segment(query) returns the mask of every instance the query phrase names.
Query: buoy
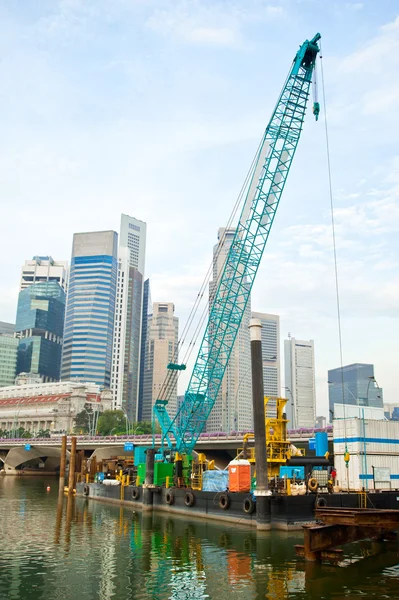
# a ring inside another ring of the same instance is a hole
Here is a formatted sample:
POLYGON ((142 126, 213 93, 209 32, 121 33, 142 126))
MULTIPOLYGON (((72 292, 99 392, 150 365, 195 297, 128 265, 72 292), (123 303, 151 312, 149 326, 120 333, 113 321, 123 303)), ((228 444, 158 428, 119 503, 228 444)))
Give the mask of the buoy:
POLYGON ((48 493, 50 490, 50 486, 46 486, 48 487, 46 488, 48 493))

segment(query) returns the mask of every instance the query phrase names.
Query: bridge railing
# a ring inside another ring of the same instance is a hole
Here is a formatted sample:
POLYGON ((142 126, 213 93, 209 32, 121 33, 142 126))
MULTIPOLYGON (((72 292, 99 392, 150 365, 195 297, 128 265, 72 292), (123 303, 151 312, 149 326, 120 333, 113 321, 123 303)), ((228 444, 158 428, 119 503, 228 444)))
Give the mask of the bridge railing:
MULTIPOLYGON (((88 443, 101 444, 105 442, 111 442, 114 444, 120 444, 126 441, 135 441, 145 445, 145 443, 152 444, 153 438, 156 444, 161 442, 161 434, 136 434, 134 435, 114 435, 102 436, 74 435, 77 439, 77 443, 88 443)), ((38 438, 0 438, 0 444, 20 445, 24 444, 43 445, 50 445, 56 443, 61 443, 62 435, 54 435, 50 437, 38 438)), ((243 436, 247 433, 253 433, 252 431, 238 432, 230 432, 232 433, 220 432, 212 432, 200 434, 199 442, 227 441, 238 440, 242 441, 243 436)), ((299 438, 308 439, 318 432, 326 432, 331 435, 333 429, 331 425, 324 429, 318 428, 301 428, 293 430, 288 430, 287 435, 288 439, 297 439, 299 438)), ((71 438, 74 434, 67 434, 67 438, 71 438)))

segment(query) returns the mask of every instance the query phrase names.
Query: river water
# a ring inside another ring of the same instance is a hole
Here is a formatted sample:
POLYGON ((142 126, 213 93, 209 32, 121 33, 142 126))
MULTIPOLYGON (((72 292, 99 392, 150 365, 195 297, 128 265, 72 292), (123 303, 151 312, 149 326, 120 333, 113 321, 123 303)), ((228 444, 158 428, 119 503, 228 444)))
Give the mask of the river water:
POLYGON ((294 544, 303 543, 302 533, 272 532, 258 534, 250 528, 155 514, 151 515, 130 509, 81 498, 64 498, 58 503, 57 479, 1 477, 0 482, 0 600, 148 600, 198 600, 208 598, 218 600, 244 599, 248 600, 323 599, 378 598, 399 599, 399 546, 397 542, 381 544, 369 541, 345 547, 345 560, 337 566, 307 563, 295 557, 294 544))

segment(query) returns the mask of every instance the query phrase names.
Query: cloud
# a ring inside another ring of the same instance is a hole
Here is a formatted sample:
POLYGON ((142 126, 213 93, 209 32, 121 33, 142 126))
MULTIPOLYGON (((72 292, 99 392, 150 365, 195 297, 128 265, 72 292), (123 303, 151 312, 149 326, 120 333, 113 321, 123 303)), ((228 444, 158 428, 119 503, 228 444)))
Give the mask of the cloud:
POLYGON ((220 46, 236 46, 239 40, 239 36, 237 32, 232 29, 224 28, 194 27, 194 28, 184 30, 183 37, 187 40, 196 43, 201 43, 220 46))
POLYGON ((369 75, 381 73, 381 69, 386 72, 392 64, 397 64, 398 60, 399 40, 399 16, 394 21, 385 25, 380 28, 380 33, 372 39, 362 48, 353 53, 340 62, 340 66, 343 72, 355 74, 361 70, 366 69, 369 75))
POLYGON ((237 48, 243 47, 243 35, 242 31, 246 24, 256 21, 268 21, 278 19, 285 15, 285 9, 281 6, 260 2, 253 0, 243 3, 233 1, 228 3, 218 0, 207 1, 203 0, 175 0, 167 4, 162 9, 156 10, 149 16, 146 25, 153 30, 164 35, 168 35, 192 44, 237 48))

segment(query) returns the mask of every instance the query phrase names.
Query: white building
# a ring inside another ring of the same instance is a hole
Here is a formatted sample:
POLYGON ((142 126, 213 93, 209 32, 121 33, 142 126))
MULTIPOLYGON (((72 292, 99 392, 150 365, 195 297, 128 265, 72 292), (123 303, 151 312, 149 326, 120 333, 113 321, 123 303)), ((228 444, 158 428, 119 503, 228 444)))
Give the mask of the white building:
POLYGON ((68 278, 68 261, 56 261, 50 256, 34 256, 32 260, 27 260, 22 268, 20 284, 20 291, 30 286, 31 284, 49 281, 57 281, 66 293, 67 292, 68 278))
POLYGON ((167 365, 172 362, 177 362, 178 331, 179 321, 174 315, 174 303, 169 303, 154 302, 153 307, 153 314, 148 317, 147 347, 144 374, 143 415, 143 420, 151 421, 153 406, 156 400, 162 397, 169 400, 167 409, 170 416, 175 416, 177 408, 177 380, 174 374, 165 397, 162 393, 164 389, 164 383, 168 374, 167 365))
POLYGON ((65 381, 64 382, 9 386, 0 389, 0 430, 11 432, 16 431, 20 426, 34 434, 41 430, 60 431, 72 432, 77 414, 89 406, 92 408, 93 412, 102 412, 111 408, 111 394, 109 390, 101 390, 97 384, 65 381))
MULTIPOLYGON (((219 393, 206 425, 206 431, 210 432, 217 431, 223 432, 252 430, 253 426, 252 391, 249 324, 251 316, 250 299, 249 299, 230 357, 219 393)), ((213 279, 210 283, 209 294, 209 308, 211 308, 213 297, 217 289, 218 283, 231 245, 235 234, 235 229, 219 228, 218 233, 218 241, 213 250, 213 279)))
POLYGON ((143 287, 145 260, 146 234, 146 223, 122 213, 121 220, 118 254, 118 273, 115 316, 111 381, 111 387, 113 398, 113 407, 124 411, 132 422, 137 421, 138 417, 138 405, 142 318, 143 287))
POLYGON ((280 355, 280 323, 278 315, 256 312, 252 312, 252 318, 260 320, 262 325, 261 334, 263 370, 264 395, 268 397, 281 397, 281 391, 280 355))
POLYGON ((313 427, 315 423, 316 415, 315 378, 314 345, 313 340, 308 341, 304 341, 289 337, 289 339, 284 341, 285 365, 285 383, 288 401, 286 405, 290 428, 313 427))

